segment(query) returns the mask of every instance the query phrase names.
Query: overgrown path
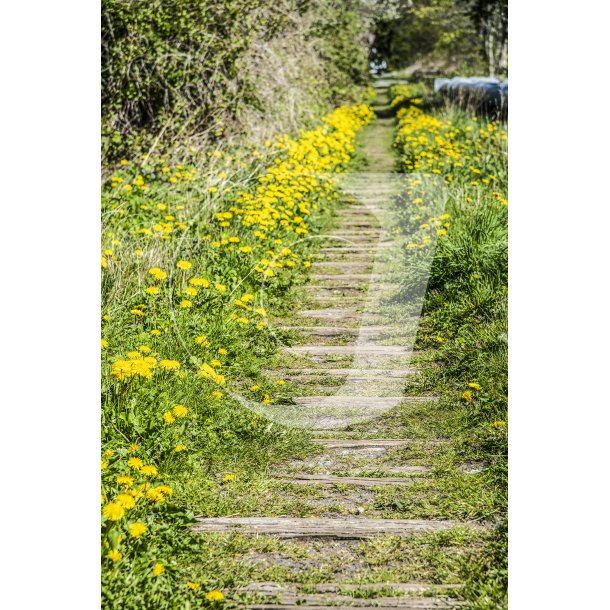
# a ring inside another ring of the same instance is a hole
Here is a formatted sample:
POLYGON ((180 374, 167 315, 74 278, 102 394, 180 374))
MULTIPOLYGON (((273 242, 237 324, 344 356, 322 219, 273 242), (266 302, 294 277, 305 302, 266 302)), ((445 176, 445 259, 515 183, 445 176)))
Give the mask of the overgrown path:
MULTIPOLYGON (((379 177, 394 171, 395 159, 391 147, 394 122, 380 106, 379 119, 363 133, 362 143, 368 166, 355 181, 314 267, 310 284, 302 291, 307 302, 285 329, 295 342, 283 351, 270 375, 286 382, 293 391, 294 414, 312 431, 320 451, 314 458, 292 461, 273 472, 272 488, 279 501, 258 506, 258 516, 245 515, 199 518, 196 530, 206 536, 244 535, 233 543, 235 562, 247 566, 248 583, 230 593, 229 598, 245 607, 287 609, 302 605, 312 608, 364 607, 422 609, 462 607, 458 599, 465 558, 480 542, 485 530, 467 519, 449 518, 454 497, 439 469, 448 444, 436 396, 414 393, 404 396, 405 376, 417 376, 418 355, 395 341, 386 345, 382 339, 387 329, 383 317, 370 312, 366 306, 371 281, 382 290, 387 280, 374 265, 391 241, 391 234, 381 220, 390 204, 390 190, 379 177)), ((462 485, 476 469, 473 465, 458 465, 451 481, 462 485)), ((383 105, 386 91, 381 90, 379 98, 383 105)))

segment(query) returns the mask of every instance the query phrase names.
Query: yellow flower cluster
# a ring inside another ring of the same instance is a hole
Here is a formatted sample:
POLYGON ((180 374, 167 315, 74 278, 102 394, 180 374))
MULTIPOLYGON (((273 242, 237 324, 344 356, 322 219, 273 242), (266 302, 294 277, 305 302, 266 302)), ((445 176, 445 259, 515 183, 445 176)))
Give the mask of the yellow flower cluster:
MULTIPOLYGON (((196 415, 182 403, 171 406, 154 404, 160 386, 168 395, 189 396, 174 384, 200 384, 209 388, 202 398, 220 400, 226 395, 221 391, 229 382, 225 374, 232 367, 224 360, 237 353, 244 337, 265 332, 267 312, 255 299, 263 281, 280 284, 311 264, 298 241, 315 228, 315 215, 338 196, 333 176, 344 170, 354 151, 356 132, 374 116, 368 105, 343 106, 325 117, 317 128, 301 131, 296 139, 283 135, 268 143, 266 155, 271 161, 259 175, 235 182, 229 156, 217 151, 208 155, 210 175, 179 166, 172 168, 149 160, 139 169, 127 163, 110 179, 105 192, 105 223, 102 270, 106 306, 102 341, 103 361, 110 379, 109 406, 103 414, 124 438, 142 438, 142 447, 162 447, 162 463, 150 464, 137 444, 105 452, 102 457, 102 503, 104 556, 113 562, 122 562, 145 547, 139 540, 154 535, 157 506, 172 496, 172 488, 163 484, 159 470, 189 458, 185 436, 196 415), (194 230, 196 247, 180 244, 189 251, 173 249, 165 242, 182 237, 189 226, 194 230), (187 188, 203 187, 206 212, 191 207, 192 196, 183 196, 187 188), (170 337, 177 328, 195 353, 184 350, 170 337), (228 166, 213 167, 222 161, 228 166)), ((156 577, 165 574, 165 566, 154 557, 148 568, 156 577)), ((210 591, 206 597, 211 603, 223 600, 222 591, 210 591)), ((271 404, 270 394, 261 390, 262 403, 271 404)), ((236 478, 228 473, 223 480, 226 485, 236 478)), ((192 582, 188 587, 194 590, 200 585, 192 582)))
MULTIPOLYGON (((343 170, 354 151, 356 132, 373 118, 372 110, 363 104, 341 107, 323 118, 320 127, 301 132, 297 140, 283 135, 268 143, 274 161, 269 168, 258 176, 257 185, 252 191, 240 191, 230 198, 233 204, 226 209, 215 212, 212 221, 212 233, 202 238, 212 250, 225 249, 240 256, 233 264, 247 272, 253 267, 260 278, 268 280, 277 276, 280 271, 309 266, 310 262, 284 243, 285 239, 295 240, 309 232, 312 213, 331 201, 337 195, 332 175, 343 170)), ((158 326, 159 306, 161 296, 176 297, 168 299, 184 318, 198 314, 216 299, 228 297, 230 289, 224 281, 211 280, 197 271, 203 261, 193 261, 183 258, 174 263, 177 277, 169 282, 171 271, 168 267, 154 266, 148 269, 149 286, 141 286, 148 301, 128 308, 135 325, 149 325, 148 318, 155 314, 154 326, 158 326)), ((172 371, 178 376, 182 375, 180 361, 175 359, 159 359, 140 350, 114 361, 111 366, 111 380, 151 379, 157 371, 172 371)), ((236 310, 228 312, 224 324, 239 328, 265 330, 267 313, 264 308, 253 306, 254 294, 247 292, 223 307, 233 306, 236 310)), ((208 356, 207 361, 198 365, 197 376, 223 386, 226 377, 217 371, 220 362, 208 356)), ((175 213, 168 214, 168 203, 155 203, 138 206, 163 214, 166 222, 175 224, 175 213)), ((193 340, 203 350, 212 347, 212 341, 198 334, 193 340)), ((116 250, 121 244, 113 231, 108 233, 116 250)), ((186 219, 184 205, 174 205, 181 218, 186 219)), ((138 260, 145 252, 139 247, 131 256, 138 260)), ((121 263, 119 252, 108 250, 114 256, 113 263, 121 263)), ((137 231, 140 235, 155 237, 154 227, 149 232, 137 231)), ((110 262, 105 258, 106 269, 110 270, 110 262)), ((119 220, 116 225, 119 230, 123 221, 119 220)), ((113 184, 120 183, 115 176, 113 184)), ((155 337, 161 332, 154 329, 155 337)))
POLYGON ((489 144, 505 142, 507 138, 506 130, 497 123, 490 123, 483 129, 473 132, 472 126, 460 127, 454 122, 442 120, 427 114, 418 108, 412 107, 398 111, 399 125, 396 140, 396 144, 402 152, 406 169, 410 171, 430 172, 444 175, 450 182, 453 178, 452 171, 459 167, 472 174, 473 181, 488 184, 496 180, 495 176, 481 176, 481 169, 476 166, 481 165, 485 146, 489 144))
MULTIPOLYGON (((259 184, 254 193, 244 192, 240 193, 234 206, 215 215, 220 229, 226 230, 235 225, 240 225, 248 230, 256 239, 258 243, 239 247, 240 252, 246 254, 259 249, 266 252, 255 268, 258 273, 271 278, 275 275, 274 268, 293 267, 300 259, 291 249, 283 245, 283 238, 287 236, 294 240, 298 236, 308 234, 308 217, 323 204, 334 197, 332 174, 341 171, 350 159, 354 149, 354 141, 357 130, 370 121, 373 115, 371 110, 366 104, 347 107, 341 107, 323 119, 324 124, 315 129, 301 132, 301 137, 295 141, 286 135, 276 138, 274 146, 278 153, 283 153, 269 169, 258 178, 259 184)), ((228 247, 231 251, 240 238, 224 234, 221 239, 211 243, 215 247, 228 247)))
MULTIPOLYGON (((125 515, 127 511, 133 509, 141 498, 145 498, 154 503, 162 502, 168 496, 172 494, 172 489, 166 485, 151 486, 147 479, 158 476, 158 468, 152 464, 146 465, 140 458, 132 457, 127 460, 127 464, 132 471, 144 477, 137 485, 136 478, 130 475, 119 475, 114 478, 114 483, 121 490, 112 499, 104 504, 102 511, 103 517, 109 521, 114 522, 121 520, 125 515)), ((128 529, 133 538, 139 538, 147 531, 147 527, 139 522, 133 522, 128 529)), ((119 461, 115 466, 119 466, 119 461)))
MULTIPOLYGON (((425 113, 417 107, 411 106, 398 111, 399 123, 395 141, 395 145, 401 153, 404 168, 408 172, 420 174, 426 177, 437 175, 448 184, 457 183, 464 190, 466 203, 473 203, 473 197, 481 198, 496 205, 507 206, 506 196, 500 190, 500 181, 496 175, 489 173, 490 159, 497 159, 496 166, 501 172, 502 160, 498 158, 498 152, 506 148, 507 133, 500 123, 495 122, 484 124, 474 120, 469 124, 462 124, 457 120, 443 120, 425 113)), ((448 227, 444 224, 436 228, 437 236, 444 236, 447 232, 448 227)), ((422 202, 421 198, 413 198, 412 203, 417 204, 422 202)), ((413 248, 421 247, 421 243, 407 246, 413 248)), ((431 218, 427 224, 434 224, 435 219, 431 218)), ((413 178, 410 182, 417 184, 417 180, 413 178)))
POLYGON ((156 358, 149 356, 144 356, 138 352, 131 352, 126 359, 116 360, 111 367, 111 378, 121 381, 128 378, 135 377, 140 377, 149 379, 153 377, 153 372, 157 364, 156 358))
POLYGON ((402 102, 412 97, 411 87, 407 84, 402 84, 396 85, 392 88, 393 93, 393 97, 390 103, 390 107, 394 107, 402 102))

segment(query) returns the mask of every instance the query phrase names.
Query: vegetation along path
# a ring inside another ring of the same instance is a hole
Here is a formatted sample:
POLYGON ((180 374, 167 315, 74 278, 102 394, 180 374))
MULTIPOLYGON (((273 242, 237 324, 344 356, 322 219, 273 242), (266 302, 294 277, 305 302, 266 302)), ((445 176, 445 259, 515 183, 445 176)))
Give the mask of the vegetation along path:
POLYGON ((463 583, 464 561, 482 545, 488 532, 485 522, 470 519, 467 510, 458 510, 466 489, 475 487, 481 464, 456 462, 449 449, 451 435, 437 398, 416 381, 427 356, 400 341, 385 313, 369 308, 370 300, 391 287, 391 272, 382 267, 384 253, 393 247, 390 209, 393 186, 391 178, 396 162, 392 147, 395 120, 388 114, 387 89, 379 88, 376 122, 364 130, 360 140, 365 166, 348 184, 344 201, 313 265, 310 284, 302 288, 304 305, 295 315, 278 323, 291 344, 280 353, 268 375, 284 382, 293 391, 296 410, 285 417, 296 417, 298 424, 311 429, 320 452, 313 458, 295 460, 274 469, 274 497, 262 496, 259 505, 226 517, 200 517, 193 529, 213 543, 233 539, 234 561, 249 568, 249 585, 226 593, 229 600, 253 609, 306 607, 451 608, 464 606, 459 590, 463 583), (383 340, 391 327, 390 340, 383 340))

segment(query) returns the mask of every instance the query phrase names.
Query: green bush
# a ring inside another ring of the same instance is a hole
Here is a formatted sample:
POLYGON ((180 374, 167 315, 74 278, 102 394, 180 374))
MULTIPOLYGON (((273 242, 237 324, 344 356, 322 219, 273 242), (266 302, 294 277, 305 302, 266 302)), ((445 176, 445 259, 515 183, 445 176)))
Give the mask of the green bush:
POLYGON ((104 0, 102 4, 102 148, 105 161, 113 162, 123 157, 132 158, 154 144, 158 147, 183 146, 187 138, 193 136, 206 142, 248 129, 245 117, 274 124, 282 120, 281 114, 307 114, 316 102, 325 111, 330 104, 342 101, 351 85, 364 83, 367 75, 366 46, 362 44, 365 22, 356 2, 337 4, 329 0, 152 0, 145 2, 134 0, 104 0), (274 107, 272 97, 286 95, 286 88, 295 88, 291 103, 282 108, 274 107), (275 85, 272 92, 265 87, 265 79, 275 85), (246 112, 250 108, 256 118, 246 112))

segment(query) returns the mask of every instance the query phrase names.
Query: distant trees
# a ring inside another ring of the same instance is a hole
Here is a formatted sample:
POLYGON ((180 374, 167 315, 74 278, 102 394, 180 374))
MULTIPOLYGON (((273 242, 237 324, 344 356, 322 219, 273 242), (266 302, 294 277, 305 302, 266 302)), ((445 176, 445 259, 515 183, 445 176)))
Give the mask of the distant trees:
POLYGON ((507 72, 508 62, 508 0, 459 0, 467 9, 468 14, 478 33, 482 42, 484 55, 487 63, 490 76, 495 76, 507 72))
POLYGON ((507 0, 378 0, 374 39, 371 49, 371 60, 373 64, 385 63, 389 69, 401 69, 419 61, 438 66, 444 72, 457 72, 470 73, 486 71, 491 75, 505 74, 507 70, 508 12, 507 0))

